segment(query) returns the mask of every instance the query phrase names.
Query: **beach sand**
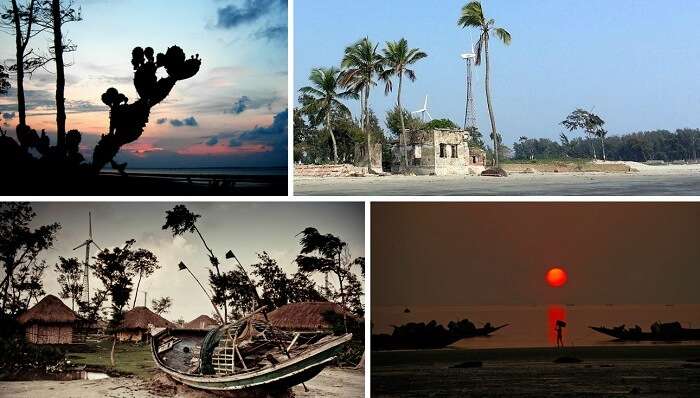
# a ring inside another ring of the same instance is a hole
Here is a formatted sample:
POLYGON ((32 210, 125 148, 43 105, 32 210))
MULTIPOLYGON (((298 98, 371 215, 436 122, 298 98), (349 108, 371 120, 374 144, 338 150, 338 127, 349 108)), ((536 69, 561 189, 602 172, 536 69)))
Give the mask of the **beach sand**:
POLYGON ((700 195, 700 164, 651 166, 633 162, 614 162, 627 164, 637 172, 613 173, 588 172, 546 173, 541 172, 529 173, 512 173, 506 178, 500 178, 473 176, 406 176, 398 175, 355 177, 330 177, 326 178, 304 177, 294 178, 294 195, 363 195, 386 196, 409 195, 450 195, 481 196, 504 195, 510 196, 529 195, 561 195, 570 196, 583 195, 606 196, 616 195, 625 196, 670 195, 678 196, 700 195))
POLYGON ((385 352, 376 352, 372 354, 371 392, 373 397, 447 397, 455 396, 502 397, 619 397, 639 394, 645 397, 700 397, 700 363, 696 362, 700 353, 700 346, 668 347, 623 347, 591 347, 571 348, 559 351, 550 348, 526 349, 452 350, 385 352), (458 369, 450 367, 466 361, 482 361, 482 367, 458 369), (555 358, 566 356, 582 359, 581 363, 562 364, 554 363, 555 358))
MULTIPOLYGON (((37 397, 42 398, 100 398, 104 397, 123 398, 138 398, 181 397, 204 398, 237 395, 216 395, 196 390, 179 388, 176 395, 171 395, 161 391, 160 395, 155 395, 151 383, 135 377, 118 377, 98 380, 58 381, 4 382, 0 382, 0 397, 31 398, 37 397)), ((336 398, 362 397, 364 393, 364 370, 327 368, 316 377, 306 383, 310 391, 306 393, 301 385, 293 388, 294 397, 331 397, 336 398)))

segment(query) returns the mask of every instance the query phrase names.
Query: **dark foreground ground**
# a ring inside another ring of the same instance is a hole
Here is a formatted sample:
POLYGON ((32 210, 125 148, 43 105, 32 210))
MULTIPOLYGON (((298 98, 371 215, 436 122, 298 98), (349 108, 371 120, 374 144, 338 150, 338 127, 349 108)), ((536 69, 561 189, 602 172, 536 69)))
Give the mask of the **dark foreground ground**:
POLYGON ((700 346, 586 347, 557 351, 551 348, 539 349, 442 350, 426 351, 380 352, 372 353, 371 389, 373 397, 568 397, 616 397, 631 396, 654 397, 700 397, 700 346), (482 367, 460 369, 450 367, 466 361, 482 361, 482 367), (553 360, 565 356, 581 359, 582 363, 558 364, 553 360))

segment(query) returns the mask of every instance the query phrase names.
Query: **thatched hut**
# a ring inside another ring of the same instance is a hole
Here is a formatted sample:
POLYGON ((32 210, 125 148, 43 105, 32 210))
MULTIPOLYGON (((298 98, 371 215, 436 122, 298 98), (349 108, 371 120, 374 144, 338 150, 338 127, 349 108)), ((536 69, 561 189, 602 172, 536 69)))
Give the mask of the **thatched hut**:
POLYGON ((47 295, 34 306, 19 316, 18 321, 24 326, 26 338, 28 342, 36 344, 71 344, 73 341, 74 326, 78 316, 58 298, 52 295, 47 295))
POLYGON ((148 335, 148 326, 151 325, 155 327, 164 327, 175 328, 176 326, 171 322, 156 314, 146 307, 136 307, 124 314, 124 318, 117 329, 117 341, 130 341, 137 342, 146 340, 148 335))
POLYGON ((212 318, 204 314, 199 316, 191 321, 184 324, 182 328, 186 329, 199 330, 209 330, 220 325, 212 318))
POLYGON ((272 325, 283 330, 308 331, 327 331, 332 329, 333 325, 327 318, 326 314, 330 313, 334 313, 342 317, 344 315, 349 318, 354 318, 354 316, 340 305, 332 302, 301 302, 287 304, 276 309, 267 314, 267 318, 272 325))

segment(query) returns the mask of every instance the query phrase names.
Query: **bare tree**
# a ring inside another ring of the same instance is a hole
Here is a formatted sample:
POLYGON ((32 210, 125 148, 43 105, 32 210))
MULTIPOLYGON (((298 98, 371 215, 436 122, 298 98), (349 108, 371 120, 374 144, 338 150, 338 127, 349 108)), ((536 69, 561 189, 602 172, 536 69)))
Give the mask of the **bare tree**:
POLYGON ((16 73, 16 83, 18 103, 19 124, 23 126, 26 125, 26 106, 24 86, 24 80, 26 74, 30 77, 35 70, 49 62, 48 58, 42 55, 35 53, 34 50, 28 47, 30 40, 46 30, 44 26, 39 26, 37 22, 40 11, 40 4, 35 0, 23 3, 16 0, 11 0, 10 7, 5 7, 0 16, 3 31, 15 36, 15 45, 16 49, 15 60, 15 64, 10 66, 8 69, 16 73))

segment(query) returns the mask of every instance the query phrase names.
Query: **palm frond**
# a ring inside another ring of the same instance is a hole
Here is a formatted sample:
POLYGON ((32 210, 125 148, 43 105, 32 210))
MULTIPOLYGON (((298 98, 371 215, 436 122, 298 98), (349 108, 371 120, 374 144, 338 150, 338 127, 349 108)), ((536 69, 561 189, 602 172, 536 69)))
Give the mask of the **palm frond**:
POLYGON ((475 55, 476 53, 475 61, 475 65, 481 65, 481 63, 483 52, 483 45, 485 37, 486 35, 486 39, 487 41, 488 37, 486 33, 483 33, 479 38, 475 44, 475 55))
POLYGON ((510 45, 511 41, 511 35, 508 31, 503 28, 497 28, 494 30, 497 37, 506 45, 510 45))
POLYGON ((458 20, 457 25, 463 27, 483 27, 485 24, 483 12, 481 3, 478 1, 472 1, 464 6, 461 11, 461 14, 458 20))

